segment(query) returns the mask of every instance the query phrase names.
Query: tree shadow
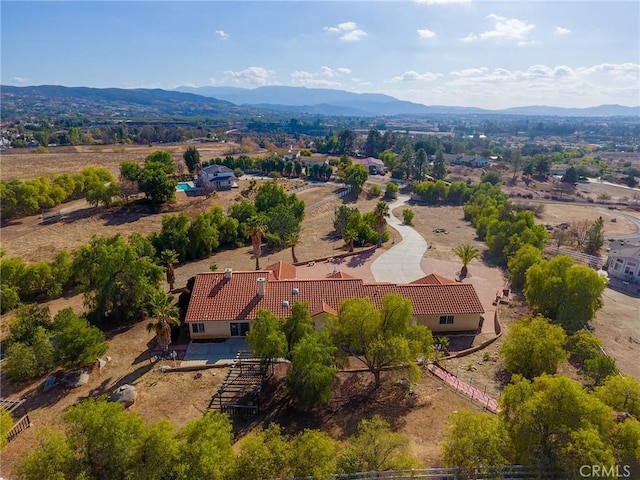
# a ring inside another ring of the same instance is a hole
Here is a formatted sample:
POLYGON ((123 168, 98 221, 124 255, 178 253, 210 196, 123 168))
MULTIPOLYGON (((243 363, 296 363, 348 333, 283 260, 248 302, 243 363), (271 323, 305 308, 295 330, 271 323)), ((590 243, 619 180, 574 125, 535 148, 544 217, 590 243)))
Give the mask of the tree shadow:
POLYGON ((130 211, 118 210, 120 211, 106 212, 99 216, 101 219, 105 220, 105 225, 110 226, 124 225, 137 222, 142 218, 155 215, 151 212, 146 213, 134 211, 130 211))
POLYGON ((349 257, 349 262, 348 260, 347 266, 352 268, 364 265, 374 254, 376 252, 373 250, 369 250, 369 251, 349 257))

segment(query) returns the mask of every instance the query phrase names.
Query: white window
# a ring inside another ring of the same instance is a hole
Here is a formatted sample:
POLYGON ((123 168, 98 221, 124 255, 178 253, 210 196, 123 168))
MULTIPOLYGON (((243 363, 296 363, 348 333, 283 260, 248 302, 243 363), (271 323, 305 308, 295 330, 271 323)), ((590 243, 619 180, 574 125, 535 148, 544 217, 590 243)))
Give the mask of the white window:
POLYGON ((633 262, 627 262, 626 266, 625 267, 624 273, 629 275, 633 275, 636 269, 637 265, 633 262))
POLYGON ((453 324, 454 322, 454 316, 449 316, 443 315, 445 316, 440 316, 440 317, 439 321, 440 325, 449 324, 453 324))
POLYGON ((621 259, 616 259, 614 267, 614 270, 619 271, 621 272, 624 261, 621 259))
POLYGON ((240 322, 236 323, 230 323, 230 334, 232 337, 236 337, 240 336, 244 337, 248 333, 250 324, 247 322, 240 322))
POLYGON ((204 333, 205 331, 204 323, 193 323, 192 326, 192 333, 204 333))

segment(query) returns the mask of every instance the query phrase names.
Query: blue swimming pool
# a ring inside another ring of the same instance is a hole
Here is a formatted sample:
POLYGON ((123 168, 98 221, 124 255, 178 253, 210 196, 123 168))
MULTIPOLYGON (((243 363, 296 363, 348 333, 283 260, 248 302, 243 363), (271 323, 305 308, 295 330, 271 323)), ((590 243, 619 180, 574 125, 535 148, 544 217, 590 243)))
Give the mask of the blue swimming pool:
POLYGON ((178 182, 176 188, 177 191, 189 191, 198 189, 195 186, 194 182, 178 182))

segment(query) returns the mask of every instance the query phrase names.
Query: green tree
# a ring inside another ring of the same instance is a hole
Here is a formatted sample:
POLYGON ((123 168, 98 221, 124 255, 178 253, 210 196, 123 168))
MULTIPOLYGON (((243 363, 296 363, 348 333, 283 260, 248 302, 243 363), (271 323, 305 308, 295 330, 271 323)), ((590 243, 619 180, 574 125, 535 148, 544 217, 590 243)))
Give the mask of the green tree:
POLYGON ((603 246, 605 238, 604 237, 604 222, 601 216, 593 222, 587 233, 585 243, 585 249, 586 253, 593 255, 597 255, 601 247, 603 246))
POLYGON ((10 431, 13 426, 14 421, 12 415, 8 411, 4 409, 0 409, 0 450, 4 448, 8 443, 8 435, 10 431))
POLYGON ((507 263, 509 274, 509 278, 512 286, 518 288, 523 288, 525 284, 527 270, 533 265, 544 260, 544 258, 541 250, 532 245, 527 244, 520 247, 514 255, 510 257, 507 263))
POLYGON ((485 183, 489 183, 492 185, 497 185, 502 182, 501 176, 499 171, 495 170, 487 170, 481 177, 481 182, 485 183))
POLYGON ((629 376, 625 377, 615 375, 607 378, 603 385, 595 389, 596 396, 606 404, 610 406, 617 411, 627 412, 633 415, 636 419, 640 419, 640 382, 632 377, 629 376))
POLYGON ((260 309, 257 313, 257 317, 252 323, 250 331, 247 333, 246 340, 252 351, 255 355, 262 359, 263 362, 268 363, 277 358, 285 357, 287 352, 287 338, 280 328, 280 320, 270 311, 266 309, 260 309))
POLYGON ((96 238, 76 251, 73 270, 85 295, 85 303, 90 308, 89 319, 93 322, 104 322, 108 324, 118 324, 127 323, 140 319, 153 292, 158 290, 162 274, 162 268, 156 265, 147 257, 139 257, 135 250, 118 235, 112 237, 96 238))
POLYGON ((8 321, 9 329, 9 336, 4 345, 20 342, 31 345, 38 329, 42 328, 46 330, 50 329, 52 325, 52 321, 49 307, 35 304, 23 304, 16 312, 13 318, 8 321))
POLYGON ((287 238, 299 232, 300 228, 300 222, 289 207, 285 204, 280 204, 269 210, 267 222, 267 233, 266 238, 268 243, 274 246, 281 247, 285 246, 287 238))
POLYGON ((80 478, 82 467, 75 454, 73 446, 65 434, 58 431, 46 429, 40 432, 37 446, 22 457, 12 472, 19 480, 28 480, 51 479, 60 480, 80 478))
POLYGON ((388 204, 383 201, 379 201, 376 205, 373 213, 377 232, 378 234, 377 245, 378 249, 382 244, 384 233, 385 228, 387 224, 386 218, 390 217, 389 208, 388 204))
POLYGON ((161 205, 173 200, 175 196, 177 182, 169 177, 162 167, 152 164, 152 166, 148 166, 143 169, 138 176, 137 184, 139 188, 151 202, 154 211, 159 211, 161 205))
POLYGON ((309 302, 295 302, 291 308, 291 315, 282 321, 282 330, 286 338, 287 352, 287 358, 291 359, 293 351, 298 342, 307 335, 314 332, 314 324, 309 313, 309 302))
POLYGON ((616 426, 612 436, 612 441, 618 465, 629 465, 631 472, 640 472, 640 421, 634 418, 628 418, 616 426))
POLYGON ((480 258, 480 253, 478 249, 468 244, 461 244, 454 248, 453 251, 454 254, 459 257, 463 264, 460 273, 460 278, 465 278, 468 273, 468 264, 474 259, 480 258))
POLYGON ((155 332, 157 342, 163 352, 167 352, 171 341, 171 337, 172 327, 180 324, 178 313, 178 309, 175 304, 175 300, 174 296, 166 294, 159 290, 152 293, 149 302, 148 310, 153 320, 146 324, 146 329, 148 333, 155 332))
POLYGON ((390 181, 386 184, 385 193, 385 198, 392 199, 393 199, 397 198, 398 190, 399 192, 399 187, 394 183, 390 181))
POLYGON ((370 197, 378 197, 381 195, 382 191, 380 185, 376 183, 373 183, 369 188, 369 189, 368 193, 370 197))
POLYGON ((358 212, 357 208, 351 208, 345 205, 341 205, 334 210, 334 215, 333 226, 336 232, 342 237, 344 231, 347 227, 349 219, 354 213, 358 212))
POLYGON ((265 480, 290 476, 291 472, 289 465, 292 454, 292 449, 288 437, 282 434, 280 426, 272 422, 266 429, 260 429, 244 438, 240 443, 240 452, 237 456, 234 479, 241 480, 246 479, 265 480))
POLYGON ((436 154, 433 166, 432 173, 434 180, 444 180, 447 174, 446 163, 443 150, 439 149, 436 154))
POLYGON ((194 173, 200 164, 200 155, 198 151, 194 146, 189 146, 183 155, 184 161, 188 169, 189 173, 194 173))
POLYGON ((222 413, 209 411, 201 418, 190 422, 178 432, 177 438, 180 442, 178 453, 179 462, 177 480, 205 479, 220 480, 227 479, 233 468, 234 456, 232 448, 233 435, 231 422, 228 416, 222 413))
POLYGON ((53 326, 56 349, 56 359, 57 363, 68 368, 79 366, 84 367, 89 366, 95 363, 96 359, 107 352, 108 346, 105 342, 105 337, 101 330, 89 324, 86 319, 77 317, 71 308, 65 308, 56 314, 53 326))
POLYGON ((565 183, 572 185, 577 182, 578 178, 578 176, 575 168, 573 167, 569 167, 566 171, 561 180, 564 184, 565 183))
POLYGON ((413 226, 413 221, 415 214, 412 209, 406 208, 404 208, 402 214, 403 212, 403 221, 406 225, 413 226))
POLYGON ((579 383, 566 377, 558 375, 543 375, 530 382, 515 374, 510 384, 506 386, 501 397, 502 417, 505 423, 513 451, 512 461, 521 464, 555 468, 561 467, 563 474, 571 478, 579 478, 578 465, 572 464, 577 452, 581 452, 582 459, 601 458, 602 442, 612 430, 614 417, 611 410, 594 396, 589 394, 579 383), (589 431, 598 432, 593 442, 586 442, 584 438, 590 436, 589 431))
POLYGON ((376 414, 370 419, 364 419, 359 422, 357 434, 349 439, 348 445, 342 454, 337 465, 346 473, 353 473, 365 471, 396 470, 415 468, 419 463, 409 454, 409 438, 402 434, 392 431, 388 422, 376 414))
POLYGON ((340 305, 338 315, 329 318, 327 322, 328 331, 335 345, 346 354, 354 356, 363 362, 373 374, 376 386, 381 385, 381 374, 384 368, 393 366, 404 365, 409 369, 409 377, 412 381, 420 378, 420 370, 417 364, 418 357, 428 358, 432 354, 433 346, 433 338, 431 333, 426 327, 412 324, 412 308, 411 301, 390 293, 383 298, 380 311, 369 299, 346 299, 340 305))
POLYGON ((582 373, 591 379, 595 385, 602 385, 607 378, 618 373, 618 370, 615 361, 610 357, 604 354, 600 354, 592 358, 585 360, 582 373))
POLYGON ((368 178, 368 171, 366 167, 362 165, 358 164, 353 164, 347 166, 344 170, 343 178, 345 183, 351 187, 356 198, 359 196, 362 191, 362 187, 368 178))
POLYGON ((545 373, 555 373, 559 364, 570 357, 564 348, 566 341, 566 334, 560 326, 553 325, 546 319, 542 317, 525 317, 520 320, 511 324, 507 336, 504 340, 501 349, 501 355, 504 361, 507 371, 513 374, 519 374, 527 378, 532 378, 545 373))
POLYGON ((158 169, 162 171, 167 175, 171 175, 175 173, 175 163, 171 152, 158 150, 148 155, 145 159, 145 168, 158 169))
POLYGON ((140 416, 126 414, 122 403, 108 402, 103 399, 89 399, 72 406, 64 415, 64 419, 67 426, 67 437, 74 452, 78 458, 87 478, 101 478, 105 479, 126 478, 127 472, 132 468, 136 461, 138 446, 144 431, 145 425, 144 421, 140 416))
POLYGON ((299 232, 295 231, 286 235, 285 239, 285 243, 286 247, 291 248, 292 260, 294 264, 298 263, 298 259, 295 253, 295 247, 300 244, 300 237, 299 232))
POLYGON ((266 226, 264 220, 261 216, 256 215, 250 218, 247 223, 247 236, 251 239, 254 257, 256 261, 255 269, 260 270, 259 259, 261 255, 262 239, 266 232, 266 226))
POLYGON ((328 480, 337 470, 338 443, 321 431, 305 429, 302 433, 297 436, 293 441, 291 464, 292 474, 296 477, 301 478, 311 476, 315 480, 328 480))
POLYGON ((524 294, 527 302, 541 314, 560 324, 569 333, 577 331, 590 321, 598 309, 602 308, 602 295, 607 281, 591 268, 575 264, 574 260, 567 256, 559 255, 548 261, 544 261, 533 265, 527 270, 524 294))
POLYGON ((599 338, 588 330, 582 329, 575 332, 568 337, 567 346, 567 350, 569 351, 571 360, 581 367, 583 366, 586 360, 592 359, 601 354, 601 350, 603 345, 599 338))
POLYGON ((292 359, 292 366, 287 375, 286 383, 289 394, 295 401, 297 406, 304 410, 326 404, 330 401, 338 370, 336 366, 337 349, 326 335, 314 332, 306 335, 299 341, 293 350, 292 359))
POLYGON ((472 468, 480 466, 487 466, 498 467, 509 464, 508 457, 509 447, 506 433, 498 420, 483 413, 475 413, 469 410, 460 410, 449 415, 449 423, 442 446, 442 454, 444 465, 448 467, 455 467, 472 468))

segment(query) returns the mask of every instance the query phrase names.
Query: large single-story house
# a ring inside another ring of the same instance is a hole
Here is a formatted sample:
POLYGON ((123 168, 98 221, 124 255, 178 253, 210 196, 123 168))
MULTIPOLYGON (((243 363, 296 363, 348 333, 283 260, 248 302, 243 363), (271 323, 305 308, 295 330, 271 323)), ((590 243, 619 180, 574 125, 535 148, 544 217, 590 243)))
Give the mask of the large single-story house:
POLYGON ((360 164, 364 166, 368 169, 370 174, 383 174, 387 171, 382 160, 372 157, 367 157, 365 158, 357 158, 353 160, 356 163, 360 164))
POLYGON ((209 191, 218 190, 224 190, 232 188, 236 183, 237 179, 233 171, 233 170, 223 165, 213 164, 202 168, 198 174, 200 186, 209 191))
POLYGON ((607 272, 609 276, 617 278, 634 283, 640 283, 640 244, 631 244, 624 242, 616 242, 610 246, 607 262, 607 272))
POLYGON ((413 321, 426 326, 435 332, 477 331, 481 325, 484 310, 473 285, 454 281, 432 274, 408 284, 378 283, 369 283, 341 272, 336 272, 325 278, 297 278, 297 268, 282 261, 257 271, 233 271, 227 268, 224 273, 209 272, 198 274, 194 284, 186 318, 192 340, 218 339, 245 336, 259 309, 267 309, 280 318, 289 317, 294 302, 309 302, 310 314, 317 329, 323 329, 328 315, 336 315, 342 301, 349 298, 368 298, 380 308, 383 297, 392 292, 413 301, 413 321))

